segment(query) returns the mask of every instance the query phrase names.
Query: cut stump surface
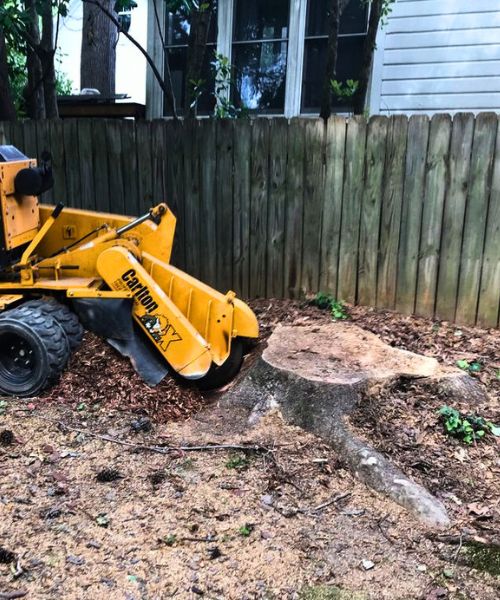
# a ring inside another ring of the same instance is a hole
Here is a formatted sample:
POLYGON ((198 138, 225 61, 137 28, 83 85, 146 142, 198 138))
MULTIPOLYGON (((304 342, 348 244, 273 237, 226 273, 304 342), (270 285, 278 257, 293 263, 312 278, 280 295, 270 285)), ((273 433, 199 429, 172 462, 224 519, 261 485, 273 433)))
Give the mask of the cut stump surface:
POLYGON ((224 403, 244 405, 251 410, 250 422, 254 422, 271 409, 278 407, 286 420, 318 435, 330 443, 357 477, 374 489, 388 496, 418 516, 424 522, 433 527, 447 527, 450 522, 443 504, 425 489, 405 476, 382 455, 353 435, 345 418, 357 407, 366 395, 375 394, 377 390, 400 379, 417 378, 424 379, 449 395, 469 393, 473 400, 485 394, 479 384, 459 370, 441 367, 435 359, 392 347, 384 343, 375 335, 352 324, 335 322, 327 325, 315 326, 278 326, 269 339, 268 344, 262 355, 223 399, 224 403))

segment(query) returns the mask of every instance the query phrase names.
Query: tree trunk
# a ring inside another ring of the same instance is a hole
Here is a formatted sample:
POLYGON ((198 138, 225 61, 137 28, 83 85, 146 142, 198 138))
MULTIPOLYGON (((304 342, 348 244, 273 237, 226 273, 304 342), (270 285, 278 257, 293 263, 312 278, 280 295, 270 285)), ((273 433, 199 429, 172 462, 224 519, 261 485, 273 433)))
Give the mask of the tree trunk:
POLYGON ((42 17, 42 24, 41 55, 41 59, 43 75, 43 87, 46 118, 58 118, 57 94, 56 89, 56 77, 54 61, 55 54, 54 39, 54 28, 52 10, 52 2, 49 0, 44 3, 42 17))
POLYGON ((43 74, 41 62, 36 52, 35 47, 40 47, 40 35, 38 23, 38 14, 36 8, 36 0, 24 0, 24 2, 29 21, 27 27, 28 34, 33 44, 27 44, 27 85, 23 93, 26 104, 26 110, 29 118, 34 119, 44 119, 46 116, 44 95, 43 88, 43 74))
POLYGON ((331 113, 332 91, 331 80, 335 78, 337 57, 340 11, 340 0, 330 0, 329 6, 328 25, 328 36, 325 71, 323 83, 320 112, 320 117, 327 121, 331 113))
MULTIPOLYGON (((83 24, 81 53, 80 88, 96 88, 103 96, 111 96, 115 94, 115 74, 117 29, 115 25, 97 5, 84 2, 83 9, 83 24)), ((114 0, 101 0, 100 4, 116 17, 114 10, 114 0)))
POLYGON ((373 57, 376 46, 376 38, 381 18, 382 10, 383 0, 372 0, 370 14, 368 30, 364 44, 362 65, 358 80, 358 88, 354 98, 354 114, 360 115, 364 113, 368 88, 373 62, 373 57))
POLYGON ((0 121, 7 120, 16 120, 16 112, 12 98, 8 74, 7 56, 4 32, 0 27, 0 121))
POLYGON ((207 7, 202 10, 193 10, 191 14, 191 25, 188 43, 184 95, 185 99, 184 114, 187 118, 196 116, 196 105, 194 93, 194 87, 201 79, 207 44, 208 36, 213 9, 213 4, 210 0, 207 7))

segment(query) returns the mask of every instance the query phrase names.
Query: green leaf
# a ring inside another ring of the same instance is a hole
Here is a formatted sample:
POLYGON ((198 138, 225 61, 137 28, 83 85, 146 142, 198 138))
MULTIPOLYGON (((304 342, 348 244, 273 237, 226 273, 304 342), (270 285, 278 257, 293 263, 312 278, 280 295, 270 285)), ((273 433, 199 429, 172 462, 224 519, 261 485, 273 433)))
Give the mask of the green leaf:
POLYGON ((109 526, 110 520, 110 519, 106 513, 100 513, 96 518, 96 523, 101 527, 107 528, 109 526))
POLYGON ((467 360, 464 359, 456 361, 456 363, 460 369, 467 370, 469 369, 469 363, 467 360))
POLYGON ((500 436, 500 427, 495 425, 492 423, 488 422, 487 424, 489 428, 492 435, 497 436, 497 437, 500 436))

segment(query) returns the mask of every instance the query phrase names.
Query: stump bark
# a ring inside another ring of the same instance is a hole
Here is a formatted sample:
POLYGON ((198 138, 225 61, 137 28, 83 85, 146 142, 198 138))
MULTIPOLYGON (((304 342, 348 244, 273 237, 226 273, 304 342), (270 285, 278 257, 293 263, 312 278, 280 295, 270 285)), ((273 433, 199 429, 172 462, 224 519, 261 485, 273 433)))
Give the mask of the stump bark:
POLYGON ((475 401, 484 398, 484 392, 476 382, 458 370, 441 368, 437 360, 395 348, 384 343, 375 335, 352 324, 333 323, 320 326, 279 326, 268 340, 268 344, 262 355, 223 398, 224 404, 245 406, 251 411, 249 420, 252 425, 269 410, 279 408, 286 421, 319 435, 334 448, 357 477, 375 490, 388 496, 412 512, 424 522, 432 527, 447 527, 450 522, 443 504, 425 489, 407 477, 378 452, 356 437, 349 428, 346 417, 359 406, 366 394, 374 394, 381 387, 402 379, 421 379, 442 387, 449 395, 470 393, 475 401))

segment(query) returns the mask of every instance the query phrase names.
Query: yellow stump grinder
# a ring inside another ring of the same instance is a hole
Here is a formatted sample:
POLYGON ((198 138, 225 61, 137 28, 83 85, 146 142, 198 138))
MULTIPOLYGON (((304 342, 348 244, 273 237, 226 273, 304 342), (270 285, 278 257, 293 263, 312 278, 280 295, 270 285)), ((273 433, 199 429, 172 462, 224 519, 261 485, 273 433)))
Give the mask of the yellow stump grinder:
POLYGON ((33 397, 56 379, 66 367, 70 353, 82 340, 84 327, 104 338, 123 355, 129 357, 135 369, 149 385, 156 385, 171 371, 205 389, 221 387, 239 371, 247 341, 258 336, 258 323, 252 310, 230 291, 224 295, 171 265, 170 260, 176 220, 166 204, 159 204, 138 218, 39 204, 38 197, 53 185, 50 155, 45 153, 39 166, 12 146, 0 146, 0 394, 33 397))

